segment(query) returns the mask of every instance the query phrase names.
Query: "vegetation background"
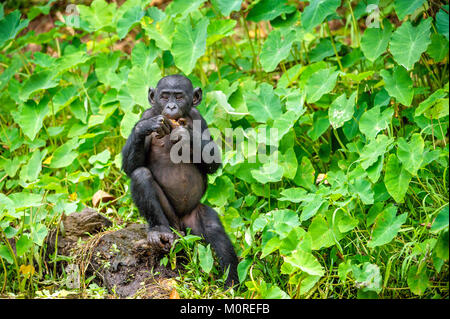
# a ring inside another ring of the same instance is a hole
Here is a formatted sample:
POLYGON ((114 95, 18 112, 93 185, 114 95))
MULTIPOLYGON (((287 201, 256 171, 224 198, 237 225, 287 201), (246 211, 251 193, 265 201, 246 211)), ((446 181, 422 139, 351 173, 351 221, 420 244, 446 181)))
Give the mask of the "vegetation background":
MULTIPOLYGON (((66 286, 66 273, 56 272, 56 262, 71 260, 52 252, 50 262, 44 262, 46 235, 60 226, 62 213, 69 214, 91 205, 95 193, 101 189, 116 198, 97 207, 114 222, 113 230, 133 221, 143 222, 131 201, 126 175, 120 170, 122 145, 143 110, 149 107, 146 90, 166 74, 183 73, 204 90, 204 99, 199 109, 209 124, 219 130, 274 127, 281 133, 267 143, 278 147, 278 161, 248 163, 249 157, 238 158, 234 149, 223 155, 223 168, 209 178, 209 187, 203 201, 217 209, 238 253, 241 288, 225 291, 218 266, 210 249, 193 237, 180 241, 165 263, 171 263, 178 250, 190 251, 184 269, 175 282, 180 297, 313 298, 449 298, 449 264, 448 132, 449 124, 449 1, 433 0, 319 0, 303 1, 285 0, 61 1, 9 0, 0 4, 0 293, 1 297, 63 297, 81 291, 66 286)), ((107 297, 111 294, 87 278, 82 292, 84 297, 107 297)))

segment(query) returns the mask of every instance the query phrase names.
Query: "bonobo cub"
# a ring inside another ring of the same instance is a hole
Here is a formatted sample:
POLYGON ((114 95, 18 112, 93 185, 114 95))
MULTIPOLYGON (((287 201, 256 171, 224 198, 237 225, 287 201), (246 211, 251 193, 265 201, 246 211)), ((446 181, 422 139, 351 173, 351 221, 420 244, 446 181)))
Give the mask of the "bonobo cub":
POLYGON ((216 211, 199 202, 207 188, 207 175, 215 172, 221 165, 220 155, 217 146, 210 136, 206 122, 196 108, 202 101, 202 91, 199 87, 194 89, 190 80, 182 75, 169 75, 159 81, 156 88, 149 88, 148 99, 152 107, 146 110, 131 132, 122 151, 123 159, 122 167, 131 180, 131 196, 141 215, 145 217, 149 225, 148 240, 152 245, 157 245, 168 251, 175 238, 169 227, 182 231, 189 227, 195 235, 203 236, 215 251, 224 270, 229 267, 227 286, 238 284, 237 267, 237 258, 231 242, 224 230, 216 211))

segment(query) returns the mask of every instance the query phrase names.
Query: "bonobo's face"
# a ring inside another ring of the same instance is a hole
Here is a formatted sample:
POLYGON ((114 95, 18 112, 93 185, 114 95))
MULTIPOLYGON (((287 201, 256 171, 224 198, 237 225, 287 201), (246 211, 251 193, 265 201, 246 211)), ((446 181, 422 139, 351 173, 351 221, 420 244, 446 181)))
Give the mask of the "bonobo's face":
POLYGON ((156 89, 149 89, 149 101, 153 107, 159 107, 161 110, 161 114, 168 118, 176 120, 189 114, 190 108, 197 105, 201 102, 201 89, 197 88, 193 89, 191 81, 185 77, 180 75, 173 75, 162 78, 158 83, 156 89))

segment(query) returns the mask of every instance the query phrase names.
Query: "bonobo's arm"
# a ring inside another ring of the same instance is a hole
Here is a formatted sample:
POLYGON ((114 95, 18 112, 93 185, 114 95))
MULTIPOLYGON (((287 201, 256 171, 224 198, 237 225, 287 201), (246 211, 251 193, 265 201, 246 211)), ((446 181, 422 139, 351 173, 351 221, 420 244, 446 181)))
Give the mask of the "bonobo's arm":
MULTIPOLYGON (((200 170, 200 171, 206 174, 212 174, 217 171, 218 168, 222 165, 219 150, 209 133, 208 127, 206 122, 197 109, 192 108, 190 112, 190 117, 191 115, 192 120, 201 120, 201 128, 202 136, 206 129, 208 133, 209 139, 204 140, 202 137, 201 142, 201 148, 202 155, 204 147, 210 143, 213 143, 215 149, 213 154, 216 154, 218 158, 217 157, 218 162, 214 161, 211 163, 205 163, 203 157, 201 157, 201 163, 195 163, 200 170)), ((195 143, 194 139, 191 140, 195 143)))
POLYGON ((145 149, 145 137, 155 131, 161 134, 167 134, 170 132, 170 128, 160 119, 164 117, 160 115, 160 111, 155 108, 152 108, 145 111, 140 119, 133 128, 122 150, 122 168, 129 177, 135 169, 145 166, 147 162, 148 150, 145 149))

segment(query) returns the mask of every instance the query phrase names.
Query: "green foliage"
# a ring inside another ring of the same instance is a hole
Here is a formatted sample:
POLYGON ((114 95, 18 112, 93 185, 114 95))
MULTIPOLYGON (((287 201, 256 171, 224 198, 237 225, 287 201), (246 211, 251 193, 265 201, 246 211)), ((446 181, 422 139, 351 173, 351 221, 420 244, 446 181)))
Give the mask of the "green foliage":
MULTIPOLYGON (((89 5, 78 4, 79 22, 68 15, 50 31, 37 34, 27 26, 36 18, 46 19, 55 14, 56 1, 20 10, 0 5, 0 183, 0 294, 51 295, 46 289, 49 280, 65 280, 56 270, 58 251, 46 252, 46 236, 60 227, 61 217, 90 204, 97 190, 108 190, 118 200, 100 204, 114 221, 136 219, 138 215, 128 191, 127 178, 121 170, 121 148, 143 110, 148 108, 147 92, 164 74, 183 73, 203 89, 203 102, 198 107, 219 142, 228 127, 237 135, 227 142, 234 145, 240 132, 244 142, 231 150, 224 146, 222 169, 208 177, 208 190, 202 201, 217 210, 240 258, 238 273, 241 287, 227 293, 250 298, 401 298, 405 297, 448 298, 448 154, 448 66, 449 60, 448 5, 439 7, 436 1, 359 1, 315 0, 301 3, 290 0, 225 1, 221 0, 171 1, 164 11, 150 5, 151 0, 129 0, 118 7, 116 3, 96 0, 89 5), (380 12, 369 25, 368 7, 376 3, 380 12), (256 155, 271 146, 276 149, 261 159, 256 155), (277 128, 278 136, 272 136, 266 128, 277 128), (50 254, 50 264, 42 262, 46 253, 50 254)), ((165 262, 177 263, 176 255, 184 249, 186 263, 179 291, 183 297, 210 296, 209 285, 223 285, 215 253, 196 236, 186 235, 178 240, 165 262)))

